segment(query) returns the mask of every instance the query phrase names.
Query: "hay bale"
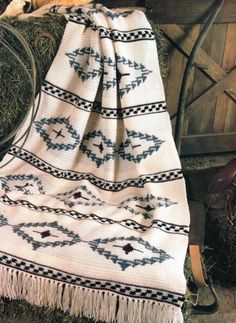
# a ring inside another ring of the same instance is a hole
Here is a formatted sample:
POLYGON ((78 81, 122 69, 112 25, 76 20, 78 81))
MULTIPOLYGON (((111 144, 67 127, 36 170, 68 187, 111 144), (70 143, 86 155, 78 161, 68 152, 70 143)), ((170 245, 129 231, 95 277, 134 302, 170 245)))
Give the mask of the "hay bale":
MULTIPOLYGON (((29 104, 32 93, 30 82, 24 70, 9 52, 10 51, 1 44, 0 45, 0 55, 1 59, 0 68, 0 100, 1 104, 0 117, 1 122, 0 133, 0 141, 12 131, 19 120, 23 118, 29 104)), ((51 15, 43 18, 31 20, 27 22, 15 20, 14 18, 6 21, 24 36, 31 48, 38 64, 38 75, 39 71, 43 80, 47 72, 58 49, 66 23, 66 21, 64 17, 57 15, 51 15)), ((22 46, 16 38, 10 33, 0 28, 0 37, 6 41, 18 54, 20 58, 30 72, 30 67, 29 60, 22 46)), ((37 84, 37 90, 40 90, 40 82, 38 77, 37 84)))
POLYGON ((221 210, 215 210, 215 212, 212 212, 211 217, 207 217, 206 236, 206 240, 205 242, 207 246, 205 253, 207 259, 209 264, 211 275, 214 281, 225 287, 231 287, 236 286, 236 272, 235 268, 236 264, 236 247, 235 249, 236 241, 236 205, 234 205, 231 210, 231 214, 228 214, 221 210))

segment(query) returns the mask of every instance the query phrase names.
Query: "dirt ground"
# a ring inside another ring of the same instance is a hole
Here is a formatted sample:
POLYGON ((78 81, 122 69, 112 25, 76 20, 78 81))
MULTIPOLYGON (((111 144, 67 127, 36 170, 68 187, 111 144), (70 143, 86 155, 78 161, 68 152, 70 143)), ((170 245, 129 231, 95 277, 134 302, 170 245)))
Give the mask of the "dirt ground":
MULTIPOLYGON (((223 288, 219 286, 215 286, 215 288, 219 298, 219 303, 220 305, 219 310, 216 314, 205 316, 193 316, 191 323, 236 323, 236 287, 232 288, 223 288)), ((24 319, 6 319, 0 322, 3 323, 44 323, 46 322, 32 321, 32 319, 27 320, 25 317, 24 319)), ((200 299, 203 304, 209 304, 210 298, 209 294, 205 289, 200 292, 200 299)), ((87 320, 82 319, 79 323, 88 323, 87 320)), ((57 319, 55 323, 61 323, 57 319)))
MULTIPOLYGON (((220 306, 219 311, 215 314, 207 316, 193 316, 192 323, 236 323, 236 287, 229 289, 223 288, 219 286, 215 286, 219 299, 220 306)), ((9 319, 1 321, 1 323, 43 323, 45 322, 32 321, 32 319, 28 320, 24 318, 25 319, 9 319)), ((202 303, 207 304, 209 301, 209 295, 206 290, 202 290, 200 297, 202 303)), ((58 321, 54 323, 59 323, 58 321)), ((82 319, 82 322, 85 323, 82 319)))
MULTIPOLYGON (((212 315, 204 316, 193 316, 193 318, 192 323, 235 323, 236 321, 236 287, 228 289, 229 288, 223 288, 219 286, 215 286, 219 299, 219 311, 216 313, 212 315)), ((201 295, 200 297, 204 304, 206 304, 209 300, 209 295, 206 291, 202 291, 201 295)))

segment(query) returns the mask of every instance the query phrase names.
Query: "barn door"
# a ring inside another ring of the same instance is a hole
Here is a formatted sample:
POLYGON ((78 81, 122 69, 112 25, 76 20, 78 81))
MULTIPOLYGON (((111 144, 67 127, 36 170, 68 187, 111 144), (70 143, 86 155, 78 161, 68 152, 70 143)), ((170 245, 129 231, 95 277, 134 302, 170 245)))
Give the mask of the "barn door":
MULTIPOLYGON (((217 152, 236 151, 236 71, 235 67, 236 61, 236 23, 231 22, 229 23, 215 23, 209 32, 205 41, 197 56, 196 66, 193 70, 190 78, 186 112, 185 119, 181 155, 217 152)), ((167 77, 164 81, 166 91, 168 108, 172 119, 173 129, 175 125, 180 86, 186 62, 195 41, 202 27, 200 24, 162 24, 159 26, 168 40, 168 73, 167 77)))

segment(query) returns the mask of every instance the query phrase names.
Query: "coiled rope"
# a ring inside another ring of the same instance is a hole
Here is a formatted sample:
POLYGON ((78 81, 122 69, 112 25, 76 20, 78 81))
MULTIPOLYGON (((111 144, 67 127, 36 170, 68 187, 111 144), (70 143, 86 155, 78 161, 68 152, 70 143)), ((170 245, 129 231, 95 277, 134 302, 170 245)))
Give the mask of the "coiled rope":
MULTIPOLYGON (((23 147, 29 135, 30 130, 35 118, 38 111, 41 98, 41 94, 39 91, 38 97, 36 103, 37 79, 38 78, 41 89, 41 75, 37 60, 36 60, 32 50, 27 42, 20 32, 6 22, 0 21, 0 27, 9 32, 13 34, 15 38, 19 41, 26 53, 29 60, 30 65, 30 69, 27 68, 25 64, 21 59, 18 54, 4 38, 0 35, 0 42, 9 52, 13 56, 23 69, 24 72, 27 76, 30 82, 31 90, 31 98, 27 108, 26 113, 23 119, 19 121, 11 132, 5 137, 0 141, 0 146, 8 142, 20 131, 27 119, 31 111, 31 116, 29 125, 22 135, 13 143, 16 144, 22 141, 20 148, 23 147)), ((12 158, 2 165, 0 165, 0 169, 4 167, 10 163, 16 156, 13 156, 12 158)), ((0 153, 3 154, 9 150, 9 147, 0 153)))

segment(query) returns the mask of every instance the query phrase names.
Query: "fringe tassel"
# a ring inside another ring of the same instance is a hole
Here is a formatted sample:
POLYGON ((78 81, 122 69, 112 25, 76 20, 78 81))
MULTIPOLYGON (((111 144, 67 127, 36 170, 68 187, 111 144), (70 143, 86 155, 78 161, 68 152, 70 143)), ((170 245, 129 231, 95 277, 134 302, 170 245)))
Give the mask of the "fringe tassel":
POLYGON ((112 322, 123 323, 183 323, 183 317, 180 308, 169 304, 147 300, 141 300, 117 295, 109 291, 94 290, 83 287, 67 284, 50 279, 34 275, 0 265, 0 296, 12 299, 23 299, 33 305, 49 307, 53 309, 59 309, 69 312, 71 316, 83 316, 110 323, 112 322))

